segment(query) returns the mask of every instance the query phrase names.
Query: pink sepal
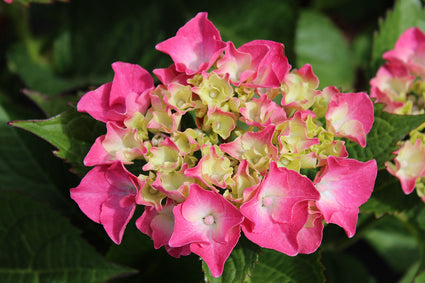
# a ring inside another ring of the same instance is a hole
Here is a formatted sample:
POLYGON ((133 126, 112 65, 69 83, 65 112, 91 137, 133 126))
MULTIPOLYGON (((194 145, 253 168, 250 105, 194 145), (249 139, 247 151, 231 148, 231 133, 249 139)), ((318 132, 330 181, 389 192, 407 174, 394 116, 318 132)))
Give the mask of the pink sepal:
POLYGON ((250 125, 256 127, 263 128, 271 124, 277 125, 283 122, 287 119, 286 113, 284 109, 276 103, 269 99, 267 95, 263 95, 258 99, 254 98, 250 101, 245 103, 245 107, 241 107, 239 110, 242 115, 241 120, 250 125))
POLYGON ((224 56, 217 61, 217 69, 215 72, 223 75, 228 74, 231 82, 235 85, 240 85, 241 83, 250 79, 256 74, 255 70, 251 69, 252 56, 248 53, 241 52, 235 48, 233 42, 228 42, 226 47, 224 56))
POLYGON ((190 76, 189 76, 184 73, 179 72, 176 70, 176 66, 177 65, 173 64, 166 68, 162 68, 154 69, 153 72, 158 78, 161 82, 162 84, 167 85, 171 83, 176 83, 184 85, 187 85, 187 80, 192 77, 190 76))
POLYGON ((423 78, 425 77, 425 35, 419 28, 415 27, 411 27, 404 32, 398 39, 395 45, 395 48, 383 54, 383 58, 389 61, 399 60, 406 64, 412 73, 423 78))
POLYGON ((277 148, 273 145, 272 141, 276 126, 271 124, 260 132, 247 132, 237 138, 232 142, 220 144, 220 149, 235 158, 241 161, 246 158, 251 167, 257 170, 261 173, 265 173, 268 168, 268 164, 273 160, 277 159, 278 152, 277 148))
POLYGON ((283 154, 291 152, 298 153, 304 150, 309 148, 314 145, 316 145, 320 142, 318 138, 308 138, 308 132, 307 125, 305 121, 308 116, 309 116, 310 112, 301 111, 297 111, 294 116, 290 119, 282 123, 279 127, 281 128, 281 132, 278 138, 281 148, 280 153, 283 154))
POLYGON ((224 189, 229 185, 225 182, 231 178, 232 172, 230 166, 230 161, 225 157, 218 155, 215 146, 211 146, 208 154, 203 156, 198 162, 195 167, 186 169, 184 173, 187 177, 195 178, 199 180, 210 188, 215 190, 214 185, 224 189), (211 169, 213 163, 216 167, 211 169))
POLYGON ((177 202, 183 202, 187 197, 189 193, 189 188, 190 184, 196 181, 192 178, 184 175, 185 170, 188 169, 188 164, 184 163, 179 171, 170 172, 166 173, 162 172, 157 172, 157 177, 153 183, 152 182, 152 186, 156 189, 161 192, 169 198, 174 200, 177 202), (167 184, 165 179, 169 180, 173 180, 175 184, 167 184), (172 187, 169 186, 172 185, 172 187))
POLYGON ((243 217, 239 210, 221 195, 214 191, 206 191, 198 185, 192 183, 188 198, 182 203, 176 206, 173 210, 175 221, 174 231, 169 242, 169 246, 176 247, 190 244, 190 250, 201 257, 207 264, 213 276, 217 277, 222 274, 225 262, 238 241, 240 234, 240 225, 243 221, 243 217))
POLYGON ((269 173, 262 181, 253 197, 242 205, 240 209, 246 219, 242 226, 245 235, 252 241, 262 247, 274 249, 292 256, 298 253, 297 235, 300 230, 305 224, 308 218, 308 200, 318 200, 320 196, 313 184, 308 178, 303 176, 296 172, 283 167, 278 168, 275 162, 272 162, 269 173))
POLYGON ((80 100, 77 105, 77 110, 81 112, 87 112, 94 118, 103 122, 111 121, 122 122, 126 117, 127 112, 126 105, 126 100, 129 94, 136 93, 137 99, 132 99, 138 101, 138 112, 145 113, 149 103, 149 98, 147 94, 145 94, 147 90, 153 88, 153 79, 147 71, 138 65, 120 62, 116 62, 112 64, 115 75, 113 81, 105 84, 96 89, 85 94, 80 100))
POLYGON ((403 62, 397 60, 395 61, 391 61, 380 67, 375 77, 370 81, 371 89, 371 98, 376 98, 375 103, 381 103, 385 104, 384 111, 396 114, 401 114, 400 112, 405 104, 402 100, 408 93, 415 79, 415 77, 411 75, 407 67, 403 62))
POLYGON ((299 253, 305 254, 309 254, 315 252, 321 244, 323 236, 323 227, 324 229, 323 221, 323 217, 321 213, 317 208, 314 201, 308 201, 308 218, 303 228, 299 232, 297 236, 297 241, 299 249, 299 253))
POLYGON ((330 101, 328 110, 326 114, 327 128, 336 135, 341 137, 345 137, 352 141, 353 141, 364 147, 366 146, 366 135, 372 127, 374 120, 374 108, 373 103, 366 93, 361 92, 359 93, 340 93, 332 97, 330 101))
POLYGON ((251 54, 252 60, 250 70, 254 71, 256 75, 252 76, 252 72, 246 72, 246 78, 241 74, 240 82, 246 81, 243 86, 250 87, 279 87, 283 81, 285 76, 289 71, 291 67, 288 62, 287 58, 284 54, 284 48, 283 44, 277 42, 265 40, 255 40, 242 45, 238 50, 239 52, 251 54))
POLYGON ((293 108, 300 110, 305 110, 311 107, 314 103, 316 97, 322 93, 317 88, 319 85, 319 80, 313 72, 312 66, 310 64, 306 64, 298 70, 294 69, 289 73, 285 77, 282 92, 283 96, 281 101, 281 105, 293 108))
POLYGON ((107 133, 97 138, 84 159, 84 166, 92 166, 106 164, 110 164, 117 160, 119 160, 126 164, 132 163, 135 158, 142 156, 147 153, 147 150, 143 143, 137 139, 137 135, 136 130, 128 128, 122 128, 116 125, 115 123, 107 122, 107 133), (124 139, 132 140, 132 144, 125 143, 124 139), (129 145, 135 146, 130 148, 129 145), (126 138, 127 134, 130 137, 126 138))
POLYGON ((179 29, 175 36, 156 45, 156 49, 169 55, 174 60, 177 72, 183 72, 189 75, 208 70, 214 63, 222 53, 226 45, 221 39, 220 33, 215 27, 212 22, 207 19, 207 12, 201 12, 179 29))
POLYGON ((145 210, 141 217, 136 220, 136 227, 143 233, 151 237, 154 243, 154 248, 158 249, 162 246, 164 246, 167 252, 172 256, 178 258, 181 256, 189 255, 191 253, 189 245, 185 245, 180 247, 170 247, 168 244, 174 229, 174 220, 173 209, 175 205, 174 202, 168 199, 166 204, 161 210, 157 210, 153 207, 149 206, 145 206, 145 210))
POLYGON ((97 166, 87 173, 78 186, 70 190, 71 198, 76 201, 82 211, 92 220, 103 225, 108 235, 116 244, 120 244, 125 228, 132 216, 136 206, 135 197, 140 186, 139 180, 133 175, 125 169, 122 163, 117 161, 111 165, 107 165, 97 166))
POLYGON ((425 145, 418 138, 413 145, 410 141, 407 141, 400 147, 401 148, 393 153, 397 155, 394 160, 395 166, 389 163, 386 164, 388 172, 399 179, 404 193, 408 194, 412 193, 415 188, 417 179, 425 176, 425 145))
POLYGON ((321 196, 319 201, 316 201, 316 205, 322 214, 326 223, 333 223, 338 225, 344 229, 350 238, 355 234, 358 215, 359 211, 359 207, 369 199, 373 190, 377 173, 377 165, 375 160, 371 160, 367 162, 361 162, 353 159, 341 158, 329 156, 327 163, 316 176, 314 183, 321 196))

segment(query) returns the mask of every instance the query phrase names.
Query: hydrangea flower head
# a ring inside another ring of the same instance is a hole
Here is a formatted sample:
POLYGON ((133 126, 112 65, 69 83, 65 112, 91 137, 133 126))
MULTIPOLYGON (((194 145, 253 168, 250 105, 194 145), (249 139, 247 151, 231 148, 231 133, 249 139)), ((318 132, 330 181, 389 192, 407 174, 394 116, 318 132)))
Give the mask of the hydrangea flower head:
POLYGON ((137 228, 153 239, 155 248, 164 247, 170 255, 177 257, 195 253, 205 261, 214 277, 222 275, 225 262, 238 242, 242 230, 248 239, 260 246, 273 249, 291 256, 301 253, 312 253, 321 245, 324 222, 338 224, 346 230, 349 237, 354 235, 359 206, 370 197, 376 175, 376 165, 373 161, 362 163, 348 158, 343 138, 352 140, 364 146, 373 122, 373 105, 366 93, 343 93, 331 86, 319 91, 319 81, 309 64, 297 70, 292 70, 281 43, 265 40, 254 40, 236 48, 232 42, 223 42, 218 31, 204 12, 200 13, 178 30, 175 36, 156 45, 157 49, 169 55, 173 61, 170 67, 153 70, 160 82, 154 86, 151 75, 140 66, 119 62, 113 64, 114 80, 84 95, 78 104, 78 109, 105 123, 107 132, 96 140, 85 159, 85 165, 96 166, 84 178, 79 186, 71 190, 71 195, 88 217, 103 225, 114 242, 120 243, 124 229, 137 206, 144 206, 144 212, 136 222, 137 228), (310 178, 304 175, 305 171, 312 172, 310 178))
MULTIPOLYGON (((425 113, 425 33, 415 26, 406 30, 398 39, 395 45, 394 49, 387 51, 382 57, 387 60, 384 65, 380 67, 375 77, 370 81, 371 89, 371 97, 376 98, 375 102, 384 104, 384 111, 395 114, 408 115, 416 115, 425 113)), ((405 194, 410 194, 416 187, 423 188, 423 184, 421 179, 425 176, 424 155, 424 145, 425 135, 423 131, 423 125, 409 133, 410 137, 398 142, 399 148, 393 153, 397 156, 391 161, 386 162, 387 171, 399 179, 402 189, 405 194)), ((423 199, 421 191, 417 191, 420 197, 423 199)))

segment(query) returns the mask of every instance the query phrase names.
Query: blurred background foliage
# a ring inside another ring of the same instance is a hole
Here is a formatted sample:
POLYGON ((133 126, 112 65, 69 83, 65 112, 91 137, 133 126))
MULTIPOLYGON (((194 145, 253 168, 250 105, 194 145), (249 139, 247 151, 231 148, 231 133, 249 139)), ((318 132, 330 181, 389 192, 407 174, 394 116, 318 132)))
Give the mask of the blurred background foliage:
MULTIPOLYGON (((195 255, 178 259, 168 256, 164 249, 154 250, 152 241, 129 223, 121 246, 113 245, 101 226, 88 220, 69 197, 69 189, 79 184, 80 176, 70 172, 71 166, 50 153, 56 149, 37 137, 7 124, 10 120, 45 119, 71 108, 82 94, 112 79, 111 62, 122 61, 139 64, 149 71, 170 65, 172 60, 154 49, 156 44, 175 35, 176 31, 199 11, 207 11, 210 19, 220 31, 224 41, 233 41, 237 47, 253 39, 266 39, 284 43, 286 53, 292 66, 300 69, 306 62, 311 64, 323 87, 333 84, 346 91, 369 91, 368 82, 379 66, 379 57, 372 52, 374 34, 379 30, 379 22, 394 5, 392 0, 306 0, 200 1, 190 0, 168 1, 164 0, 150 1, 131 0, 117 1, 73 0, 48 4, 31 3, 24 6, 17 0, 12 4, 0 3, 0 242, 0 278, 6 282, 16 282, 16 275, 7 275, 7 271, 35 268, 33 263, 26 263, 19 259, 34 255, 22 235, 26 235, 35 248, 62 236, 69 247, 52 249, 73 263, 63 263, 62 268, 72 266, 77 275, 49 275, 61 282, 91 282, 104 281, 120 274, 113 282, 200 282, 203 278, 201 263, 195 255), (23 230, 5 234, 1 231, 11 231, 11 221, 23 230), (63 226, 61 233, 49 232, 52 224, 63 226), (16 260, 10 261, 6 254, 15 254, 16 260), (36 226, 30 221, 40 221, 36 226)), ((363 210, 372 214, 362 214, 359 221, 359 232, 354 239, 347 239, 342 230, 331 225, 325 229, 323 248, 311 258, 298 258, 299 263, 314 262, 317 274, 302 282, 315 282, 324 276, 331 282, 395 282, 400 279, 409 282, 419 268, 419 248, 412 227, 425 222, 425 210, 418 208, 420 202, 416 196, 403 196, 394 177, 381 172, 379 181, 382 187, 393 193, 390 198, 403 198, 407 200, 400 204, 378 194, 363 210), (374 222, 377 206, 384 210, 381 215, 395 209, 416 215, 415 222, 400 221, 399 216, 387 215, 374 222)), ((91 119, 82 118, 77 122, 85 125, 84 139, 78 141, 88 149, 97 136, 105 131, 104 127, 91 119)), ((39 257, 40 270, 51 270, 52 260, 47 257, 39 257)), ((265 273, 267 264, 260 258, 259 275, 265 273)), ((266 250, 269 260, 274 260, 274 253, 266 250)), ((295 279, 304 270, 295 268, 295 279)), ((28 283, 36 277, 33 272, 28 275, 28 283)), ((261 276, 254 275, 252 282, 259 282, 261 276)))

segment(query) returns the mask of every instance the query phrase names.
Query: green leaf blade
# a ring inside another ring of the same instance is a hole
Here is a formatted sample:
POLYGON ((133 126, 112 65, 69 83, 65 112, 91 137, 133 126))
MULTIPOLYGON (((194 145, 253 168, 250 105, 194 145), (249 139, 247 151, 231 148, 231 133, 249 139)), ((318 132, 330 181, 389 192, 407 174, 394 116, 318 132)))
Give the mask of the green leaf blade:
POLYGON ((319 13, 311 11, 305 11, 300 14, 295 40, 296 66, 299 68, 307 63, 311 64, 315 73, 320 81, 320 86, 323 87, 331 85, 335 85, 344 89, 351 89, 355 78, 354 60, 348 45, 343 36, 336 26, 326 17, 319 13))
POLYGON ((133 270, 107 262, 88 245, 85 241, 80 238, 79 233, 68 221, 57 214, 44 205, 36 202, 27 197, 13 193, 1 192, 0 203, 0 282, 102 282, 116 276, 132 273, 133 270))
POLYGON ((314 282, 324 282, 323 267, 319 260, 320 256, 318 252, 308 255, 301 254, 294 257, 291 257, 276 251, 267 249, 263 249, 263 253, 260 257, 258 264, 256 266, 252 277, 247 280, 247 282, 263 283, 286 283, 307 282, 305 283, 314 282))
POLYGON ((15 121, 11 124, 31 132, 46 140, 59 150, 55 152, 58 157, 62 158, 71 163, 75 166, 74 171, 78 173, 86 173, 88 168, 83 165, 83 160, 93 143, 95 138, 103 134, 104 128, 104 124, 95 120, 86 114, 77 112, 75 110, 71 110, 45 120, 15 121))
POLYGON ((377 104, 375 107, 375 119, 373 127, 367 136, 367 146, 364 148, 353 142, 349 141, 346 144, 346 148, 349 154, 349 157, 362 161, 367 161, 372 159, 376 159, 379 169, 385 168, 384 163, 394 157, 393 152, 398 148, 396 144, 398 141, 403 139, 408 133, 422 124, 425 123, 425 115, 395 115, 382 111, 383 105, 377 104))
POLYGON ((235 283, 240 282, 240 283, 245 282, 246 278, 252 275, 255 265, 258 261, 259 255, 261 251, 260 247, 250 241, 244 237, 241 237, 238 243, 227 260, 225 264, 222 276, 218 278, 213 277, 208 267, 204 261, 202 261, 202 267, 204 271, 205 275, 205 282, 214 283, 222 283, 231 282, 235 283))
POLYGON ((389 11, 386 16, 385 20, 381 21, 380 24, 379 33, 375 34, 373 44, 371 65, 372 63, 372 70, 375 72, 383 62, 382 56, 384 52, 394 48, 396 41, 403 32, 410 27, 417 26, 425 30, 425 12, 420 1, 418 0, 402 0, 400 1, 396 1, 393 11, 389 11))

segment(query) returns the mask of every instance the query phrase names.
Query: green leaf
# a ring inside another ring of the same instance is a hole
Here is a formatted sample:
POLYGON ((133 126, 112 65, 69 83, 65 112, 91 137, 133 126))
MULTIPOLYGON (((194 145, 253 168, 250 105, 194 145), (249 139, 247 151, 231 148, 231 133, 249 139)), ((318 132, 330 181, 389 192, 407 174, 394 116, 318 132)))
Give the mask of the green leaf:
POLYGON ((379 169, 385 168, 384 163, 394 157, 393 152, 398 149, 396 143, 401 140, 412 130, 416 128, 425 122, 425 115, 395 115, 382 111, 383 105, 381 104, 375 104, 375 120, 372 128, 367 137, 367 146, 364 148, 355 143, 350 141, 346 142, 346 148, 349 154, 349 157, 362 161, 376 159, 379 169))
POLYGON ((314 282, 324 282, 323 267, 319 260, 320 256, 318 252, 310 255, 303 255, 301 254, 294 257, 291 257, 276 251, 267 249, 263 249, 263 253, 260 257, 259 261, 255 267, 254 272, 251 278, 247 278, 246 282, 259 283, 296 283, 301 282, 305 283, 314 282))
POLYGON ((23 89, 23 93, 29 98, 45 113, 46 117, 51 117, 63 112, 69 109, 70 102, 77 101, 77 95, 71 95, 59 94, 54 96, 48 95, 35 91, 27 89, 23 89))
POLYGON ((7 53, 8 66, 10 71, 19 75, 22 79, 27 87, 33 90, 49 95, 53 95, 70 90, 83 84, 79 79, 75 80, 67 78, 63 78, 54 73, 49 65, 30 55, 29 50, 30 47, 23 44, 16 44, 9 49, 7 53))
POLYGON ((312 65, 314 72, 319 78, 321 87, 335 85, 344 89, 351 89, 355 76, 353 57, 347 43, 339 29, 326 17, 319 13, 311 11, 305 11, 301 13, 296 31, 295 43, 296 61, 296 66, 299 68, 308 63, 312 65))
POLYGON ((425 30, 425 13, 420 0, 401 0, 396 2, 393 11, 388 11, 385 20, 380 22, 379 33, 375 34, 373 44, 371 65, 374 74, 376 71, 383 62, 382 56, 384 52, 393 49, 396 42, 400 35, 409 27, 417 26, 425 30))
POLYGON ((378 173, 375 187, 371 197, 367 202, 360 207, 360 211, 364 213, 374 213, 378 218, 384 214, 393 214, 397 212, 405 212, 421 204, 420 198, 414 193, 409 195, 405 195, 402 190, 398 179, 390 174, 385 170, 380 170, 378 173))
POLYGON ((424 283, 425 281, 425 271, 424 271, 418 275, 415 279, 414 282, 417 283, 424 283))
POLYGON ((360 282, 367 283, 371 283, 375 282, 375 281, 366 268, 363 263, 352 255, 340 252, 322 252, 322 262, 326 268, 324 272, 326 279, 326 283, 338 283, 342 282, 347 283, 356 283, 360 282))
POLYGON ((74 171, 83 174, 89 169, 83 165, 83 160, 96 138, 105 132, 105 125, 95 120, 87 114, 78 112, 75 110, 70 110, 54 117, 44 120, 13 121, 12 125, 16 126, 29 131, 41 137, 50 143, 58 149, 55 153, 58 157, 62 158, 71 163, 75 166, 74 171))
MULTIPOLYGON (((112 245, 108 251, 107 255, 107 259, 116 263, 128 266, 138 270, 138 273, 123 279, 117 280, 117 283, 122 283, 127 282, 131 283, 138 282, 183 282, 188 283, 192 282, 197 283, 201 282, 203 277, 199 257, 194 254, 177 258, 171 256, 166 252, 164 246, 159 249, 154 249, 153 240, 136 228, 134 217, 127 226, 123 239, 120 245, 112 245)), ((138 215, 141 211, 136 210, 135 214, 138 215)), ((137 210, 143 210, 139 206, 137 210)))
POLYGON ((0 203, 0 282, 12 282, 103 282, 113 277, 134 272, 133 270, 105 261, 100 255, 79 236, 79 231, 66 220, 46 206, 36 202, 25 196, 14 193, 1 192, 0 203))
POLYGON ((385 216, 378 220, 373 228, 365 231, 362 235, 367 241, 389 265, 391 269, 400 274, 405 272, 420 259, 420 253, 418 245, 415 238, 411 234, 402 224, 402 223, 393 217, 385 216))
MULTIPOLYGON (((19 3, 25 5, 27 5, 31 3, 35 3, 50 4, 53 2, 54 2, 54 0, 13 0, 13 3, 19 3)), ((69 0, 57 0, 55 1, 61 2, 66 2, 69 0)))
POLYGON ((201 9, 209 12, 209 17, 214 24, 218 29, 224 41, 231 41, 238 47, 252 40, 260 39, 264 39, 282 42, 285 46, 285 55, 289 57, 289 61, 292 62, 294 57, 294 41, 296 24, 298 16, 298 6, 296 1, 286 0, 256 0, 246 1, 237 0, 233 1, 223 1, 222 5, 218 5, 214 1, 207 8, 201 9), (242 14, 245 19, 236 21, 242 14), (267 17, 264 17, 264 11, 267 11, 267 17))
POLYGON ((205 273, 205 282, 214 283, 222 283, 231 282, 236 283, 241 282, 239 283, 245 282, 246 278, 251 276, 255 265, 258 261, 259 255, 261 251, 260 247, 256 245, 244 237, 241 237, 238 243, 227 260, 225 264, 222 276, 218 278, 213 277, 208 267, 204 261, 202 261, 202 267, 205 273))
POLYGON ((31 134, 8 125, 7 122, 13 119, 22 118, 32 114, 22 113, 29 110, 15 107, 13 104, 4 102, 0 100, 0 188, 4 190, 18 191, 26 194, 30 194, 40 200, 49 202, 54 208, 63 211, 71 209, 69 199, 68 185, 72 176, 64 165, 63 162, 50 153, 53 148, 43 141, 31 134))

